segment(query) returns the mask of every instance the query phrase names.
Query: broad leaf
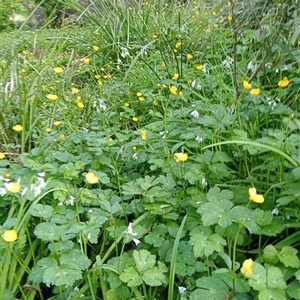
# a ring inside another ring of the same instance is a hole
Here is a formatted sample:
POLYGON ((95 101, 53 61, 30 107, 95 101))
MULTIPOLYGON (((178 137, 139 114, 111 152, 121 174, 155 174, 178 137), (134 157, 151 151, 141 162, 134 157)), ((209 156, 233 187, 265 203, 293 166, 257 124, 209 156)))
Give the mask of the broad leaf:
POLYGON ((42 218, 46 220, 49 220, 52 215, 52 214, 54 210, 51 206, 47 205, 37 204, 33 204, 29 209, 29 213, 33 216, 42 218))
POLYGON ((290 246, 285 246, 280 252, 278 255, 279 260, 283 263, 286 267, 299 268, 299 259, 297 255, 298 251, 294 248, 290 246))

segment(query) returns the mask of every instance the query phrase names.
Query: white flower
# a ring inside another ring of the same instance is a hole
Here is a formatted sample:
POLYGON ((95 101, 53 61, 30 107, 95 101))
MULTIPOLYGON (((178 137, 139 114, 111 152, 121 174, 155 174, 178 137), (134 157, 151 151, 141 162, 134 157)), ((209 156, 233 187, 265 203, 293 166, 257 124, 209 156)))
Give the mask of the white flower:
POLYGON ((179 293, 182 294, 186 291, 186 288, 184 287, 179 286, 178 289, 179 293))
POLYGON ((95 107, 98 112, 99 110, 99 109, 104 111, 107 110, 107 105, 105 104, 105 100, 103 99, 97 99, 97 100, 93 102, 93 107, 95 107))
POLYGON ((208 185, 208 184, 205 178, 204 177, 201 181, 202 186, 205 187, 208 185))
POLYGON ((38 176, 43 177, 45 176, 45 172, 40 172, 42 173, 38 173, 38 176))
POLYGON ((222 62, 222 63, 226 68, 230 68, 233 62, 233 59, 230 57, 229 57, 222 62))
POLYGON ((197 120, 199 118, 199 114, 197 110, 195 108, 195 110, 191 112, 192 117, 196 118, 197 120))
POLYGON ((24 188, 22 192, 21 193, 22 196, 25 195, 28 189, 29 188, 24 188))
POLYGON ((130 55, 130 54, 127 48, 125 47, 120 47, 122 52, 121 51, 121 56, 124 58, 130 55))
POLYGON ((89 232, 87 236, 87 238, 89 241, 91 237, 91 233, 89 232))
POLYGON ((162 131, 158 133, 162 136, 162 139, 165 139, 166 138, 166 134, 168 134, 168 131, 162 131))
POLYGON ((273 209, 271 213, 272 213, 272 214, 277 216, 279 214, 279 210, 276 208, 274 209, 273 209))
POLYGON ((0 196, 4 196, 6 193, 6 189, 4 188, 0 188, 0 196))
POLYGON ((200 137, 197 135, 195 139, 198 143, 202 143, 203 139, 204 138, 200 137))
POLYGON ((43 190, 46 186, 46 183, 44 179, 45 178, 39 177, 37 179, 37 183, 33 184, 31 184, 30 189, 32 191, 33 191, 35 197, 36 197, 41 194, 42 188, 43 190))
POLYGON ((91 209, 89 209, 88 212, 91 213, 94 211, 91 209))
POLYGON ((250 61, 247 66, 247 69, 252 71, 253 72, 254 72, 256 68, 256 64, 255 66, 254 63, 251 61, 250 61))
POLYGON ((201 90, 202 88, 201 84, 196 80, 194 80, 191 84, 192 87, 198 90, 201 90))
POLYGON ((69 199, 65 201, 65 205, 69 205, 73 206, 74 204, 74 200, 76 199, 72 196, 71 195, 69 199))
POLYGON ((138 156, 137 153, 134 153, 132 156, 132 157, 134 160, 138 160, 138 156))
POLYGON ((140 242, 140 240, 138 239, 132 238, 134 239, 132 239, 136 246, 138 246, 138 245, 140 242))
POLYGON ((129 223, 127 230, 127 233, 131 235, 136 236, 137 234, 137 233, 133 231, 132 224, 133 223, 129 223))

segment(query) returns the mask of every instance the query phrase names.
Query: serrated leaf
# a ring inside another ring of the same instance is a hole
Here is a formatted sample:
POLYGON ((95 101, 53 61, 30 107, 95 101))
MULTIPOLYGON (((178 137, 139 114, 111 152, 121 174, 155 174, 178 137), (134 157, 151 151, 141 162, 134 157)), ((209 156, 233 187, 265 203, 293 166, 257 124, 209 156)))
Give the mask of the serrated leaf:
POLYGON ((68 240, 69 241, 65 241, 54 243, 50 243, 48 246, 49 250, 52 252, 60 252, 73 249, 74 243, 72 241, 68 240))
POLYGON ((164 284, 162 283, 166 283, 165 279, 165 275, 162 273, 160 271, 157 267, 152 267, 145 271, 143 275, 142 276, 143 281, 148 285, 151 286, 158 286, 164 284))
POLYGON ((29 213, 33 216, 42 218, 46 220, 49 220, 52 215, 52 214, 54 210, 51 206, 47 205, 37 204, 33 204, 29 209, 29 213))
POLYGON ((91 263, 91 261, 84 255, 78 250, 73 250, 62 254, 60 259, 60 263, 71 267, 74 269, 83 270, 88 268, 91 263))
POLYGON ((42 222, 44 223, 39 223, 35 228, 34 233, 37 237, 38 238, 44 241, 50 242, 51 241, 59 241, 60 239, 59 228, 60 227, 53 223, 46 223, 42 222))
POLYGON ((294 281, 290 283, 287 288, 287 291, 286 291, 288 295, 289 295, 291 299, 295 299, 299 300, 300 298, 300 282, 296 281, 294 281))
POLYGON ((267 289, 260 292, 259 291, 258 298, 260 300, 264 300, 268 299, 275 300, 285 300, 287 299, 284 291, 283 291, 279 289, 267 289))
POLYGON ((286 267, 299 268, 299 259, 297 255, 298 251, 294 248, 290 246, 284 246, 283 248, 278 255, 279 260, 283 263, 286 267))
POLYGON ((34 283, 42 283, 43 281, 43 277, 44 273, 47 268, 53 267, 58 265, 58 262, 52 257, 45 257, 47 258, 43 258, 37 262, 36 266, 33 267, 28 277, 28 279, 34 283))
POLYGON ((274 289, 283 290, 287 287, 285 282, 283 279, 283 275, 280 269, 276 267, 272 266, 270 266, 267 270, 267 283, 268 289, 274 289))
POLYGON ((160 247, 163 243, 165 239, 164 235, 166 234, 167 230, 165 225, 163 224, 159 224, 153 228, 152 232, 149 233, 145 238, 145 242, 156 247, 160 247))
POLYGON ((134 287, 138 286, 143 283, 142 279, 134 268, 135 267, 130 266, 125 268, 119 277, 123 282, 128 283, 126 284, 130 287, 134 287))
POLYGON ((278 252, 276 248, 272 245, 267 245, 263 250, 263 257, 265 261, 266 262, 272 264, 276 264, 279 260, 278 256, 278 252))
POLYGON ((144 272, 148 269, 154 266, 156 262, 155 255, 153 255, 148 251, 143 249, 139 251, 135 250, 133 252, 133 256, 135 263, 136 266, 140 274, 144 272))
POLYGON ((266 289, 266 285, 267 275, 266 270, 262 265, 255 262, 254 261, 252 268, 252 273, 250 274, 245 274, 245 275, 249 280, 249 285, 254 289, 258 291, 262 291, 266 289))

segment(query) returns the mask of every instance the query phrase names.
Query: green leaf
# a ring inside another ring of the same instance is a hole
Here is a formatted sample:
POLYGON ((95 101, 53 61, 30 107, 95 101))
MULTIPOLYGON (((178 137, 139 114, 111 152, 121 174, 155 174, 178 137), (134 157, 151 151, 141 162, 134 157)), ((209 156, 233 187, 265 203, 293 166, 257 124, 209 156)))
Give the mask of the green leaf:
POLYGON ((267 283, 268 289, 272 289, 283 290, 287 287, 285 282, 283 279, 283 275, 280 269, 276 267, 272 266, 270 266, 267 270, 267 283))
POLYGON ((294 248, 290 246, 284 246, 278 255, 279 260, 283 263, 286 267, 299 268, 299 259, 297 255, 298 251, 294 248))
POLYGON ((60 252, 73 249, 74 243, 72 241, 68 240, 69 241, 65 241, 54 243, 50 243, 48 246, 49 250, 52 252, 60 252))
POLYGON ((88 268, 91 263, 91 261, 84 255, 78 250, 73 250, 62 254, 60 259, 60 263, 66 265, 75 269, 83 270, 88 268))
POLYGON ((259 291, 258 298, 260 300, 264 300, 268 299, 273 300, 285 300, 287 299, 284 291, 283 291, 279 289, 267 289, 260 292, 259 291))
POLYGON ((57 241, 61 240, 60 239, 59 228, 60 227, 53 223, 46 223, 42 222, 44 223, 39 223, 35 228, 34 233, 37 237, 38 238, 46 242, 57 241))
POLYGON ((129 266, 124 269, 119 278, 124 282, 128 284, 129 287, 135 287, 141 285, 143 281, 142 280, 142 279, 134 268, 135 267, 129 266))
POLYGON ((143 275, 142 276, 143 281, 148 285, 151 286, 158 286, 164 284, 162 283, 166 283, 165 279, 165 275, 156 267, 152 267, 145 271, 143 275))
POLYGON ((28 277, 28 279, 34 283, 42 283, 43 281, 43 277, 46 269, 51 268, 49 267, 54 267, 58 265, 58 262, 52 257, 45 257, 47 258, 43 258, 37 262, 36 266, 33 267, 28 277))
POLYGON ((272 264, 276 264, 279 260, 278 256, 278 252, 276 248, 272 245, 267 245, 263 250, 263 257, 265 261, 266 262, 272 264))
POLYGON ((287 288, 287 291, 286 291, 288 295, 289 295, 291 299, 295 299, 299 300, 300 298, 300 282, 296 281, 294 281, 290 283, 287 288))
POLYGON ((148 251, 143 249, 139 251, 135 250, 133 252, 133 256, 135 263, 136 266, 140 274, 144 272, 148 269, 154 266, 156 262, 155 255, 153 255, 148 251))
POLYGON ((149 233, 145 238, 145 242, 156 247, 160 247, 163 243, 165 239, 164 235, 167 233, 167 229, 165 225, 163 224, 159 224, 153 228, 152 232, 149 233))
POLYGON ((42 218, 46 220, 49 220, 52 215, 52 214, 54 210, 51 206, 47 205, 37 204, 32 204, 30 208, 29 209, 29 213, 33 216, 42 218))
POLYGON ((262 265, 255 262, 254 261, 252 268, 252 273, 250 274, 245 274, 245 275, 249 280, 249 285, 254 289, 258 291, 262 291, 266 289, 266 281, 267 279, 266 270, 262 265))

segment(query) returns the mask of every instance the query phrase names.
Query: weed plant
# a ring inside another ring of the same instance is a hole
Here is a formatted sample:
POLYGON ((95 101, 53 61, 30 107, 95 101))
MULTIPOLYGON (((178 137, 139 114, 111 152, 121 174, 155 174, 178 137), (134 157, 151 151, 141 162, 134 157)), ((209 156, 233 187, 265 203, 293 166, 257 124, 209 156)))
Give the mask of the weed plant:
POLYGON ((1 54, 0 147, 0 267, 0 299, 90 299, 116 300, 192 299, 261 299, 300 299, 299 253, 300 132, 299 109, 300 79, 300 39, 296 19, 300 12, 298 6, 281 1, 267 10, 251 10, 251 4, 243 16, 239 0, 209 4, 200 1, 181 2, 165 1, 139 1, 130 3, 110 1, 92 2, 85 8, 76 3, 73 7, 84 26, 3 33, 1 54))

